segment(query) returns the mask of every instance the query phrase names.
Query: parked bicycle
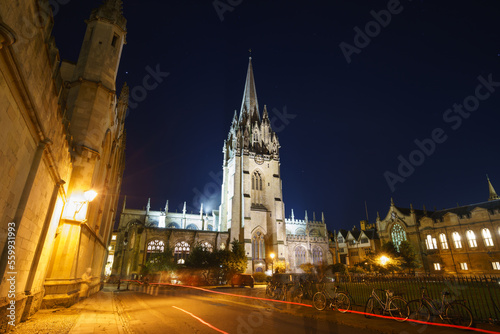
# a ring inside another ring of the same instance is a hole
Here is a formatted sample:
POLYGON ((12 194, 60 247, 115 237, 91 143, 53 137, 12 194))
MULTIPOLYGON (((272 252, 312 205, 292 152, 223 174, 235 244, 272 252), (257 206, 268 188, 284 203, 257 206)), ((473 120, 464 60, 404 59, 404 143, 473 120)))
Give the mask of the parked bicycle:
POLYGON ((428 295, 426 287, 421 287, 421 298, 413 300, 408 303, 409 311, 409 318, 413 320, 425 321, 426 322, 430 320, 431 315, 438 315, 442 320, 454 325, 467 327, 471 327, 473 323, 473 317, 471 312, 468 307, 464 305, 465 300, 456 300, 449 302, 446 297, 450 295, 450 292, 443 291, 440 305, 436 305, 428 295))
POLYGON ((287 293, 288 289, 288 284, 270 280, 266 288, 266 295, 273 299, 282 300, 286 300, 287 293))
POLYGON ((386 314, 390 314, 396 321, 403 322, 407 320, 409 315, 409 311, 406 300, 399 296, 395 296, 393 291, 374 288, 372 288, 372 292, 366 303, 365 308, 365 317, 370 318, 370 315, 379 313, 383 315, 386 314), (378 291, 385 293, 385 301, 375 292, 378 291))
POLYGON ((327 290, 326 283, 319 283, 319 291, 314 294, 313 299, 313 306, 318 310, 323 310, 327 307, 338 310, 339 312, 344 313, 351 309, 351 299, 347 292, 342 291, 338 291, 339 286, 335 286, 332 294, 328 288, 327 290))

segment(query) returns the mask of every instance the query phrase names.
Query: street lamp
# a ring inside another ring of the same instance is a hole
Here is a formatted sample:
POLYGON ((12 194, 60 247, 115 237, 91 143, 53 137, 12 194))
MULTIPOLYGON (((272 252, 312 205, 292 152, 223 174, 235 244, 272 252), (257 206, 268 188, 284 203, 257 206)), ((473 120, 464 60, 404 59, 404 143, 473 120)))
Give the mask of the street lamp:
POLYGON ((381 256, 379 259, 380 262, 382 266, 385 266, 390 260, 391 259, 385 256, 381 256))
POLYGON ((272 274, 274 274, 274 267, 273 269, 274 263, 274 259, 275 255, 276 254, 272 253, 270 255, 272 262, 272 274))
POLYGON ((88 204, 94 200, 97 195, 97 192, 91 189, 84 192, 78 191, 73 192, 69 198, 64 210, 62 218, 65 219, 83 222, 87 221, 86 220, 88 204))

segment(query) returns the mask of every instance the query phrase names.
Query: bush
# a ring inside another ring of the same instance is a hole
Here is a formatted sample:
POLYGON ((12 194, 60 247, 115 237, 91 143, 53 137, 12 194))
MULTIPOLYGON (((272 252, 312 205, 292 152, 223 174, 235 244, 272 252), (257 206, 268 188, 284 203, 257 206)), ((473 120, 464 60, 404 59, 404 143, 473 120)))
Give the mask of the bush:
POLYGON ((253 274, 253 275, 255 282, 266 282, 267 277, 268 277, 265 273, 261 272, 257 272, 253 274))

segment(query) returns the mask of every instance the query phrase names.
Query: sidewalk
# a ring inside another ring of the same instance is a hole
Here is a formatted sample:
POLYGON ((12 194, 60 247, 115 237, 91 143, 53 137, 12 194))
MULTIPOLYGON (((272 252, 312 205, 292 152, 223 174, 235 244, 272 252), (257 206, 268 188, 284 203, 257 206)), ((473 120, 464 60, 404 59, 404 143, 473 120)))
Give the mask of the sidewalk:
POLYGON ((104 289, 93 295, 68 308, 52 309, 45 309, 39 311, 27 321, 19 324, 16 327, 11 333, 20 334, 38 334, 36 333, 65 334, 70 333, 75 334, 100 333, 125 334, 129 333, 122 308, 113 296, 116 290, 116 285, 106 285, 104 289))

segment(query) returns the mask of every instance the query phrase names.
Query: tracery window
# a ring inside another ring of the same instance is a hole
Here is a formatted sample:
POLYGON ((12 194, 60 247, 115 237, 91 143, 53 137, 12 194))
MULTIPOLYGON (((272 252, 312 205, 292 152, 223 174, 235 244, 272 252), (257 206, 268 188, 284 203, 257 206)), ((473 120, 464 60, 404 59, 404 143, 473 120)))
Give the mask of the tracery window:
POLYGON ((208 242, 203 242, 200 244, 203 250, 205 251, 212 252, 213 250, 213 246, 208 242))
POLYGON ((455 248, 459 249, 462 248, 461 237, 459 233, 457 232, 453 232, 452 235, 452 240, 453 238, 455 248))
POLYGON ((264 235, 260 231, 255 233, 252 239, 252 241, 253 259, 265 259, 265 246, 264 235))
POLYGON ((191 230, 198 230, 198 227, 194 224, 189 224, 186 228, 186 229, 191 230))
POLYGON ((295 235, 306 235, 305 229, 303 228, 298 228, 295 233, 295 235))
POLYGON ((468 243, 471 248, 473 248, 477 247, 477 243, 475 234, 472 230, 468 230, 466 233, 466 238, 467 236, 468 243))
POLYGON ((482 230, 482 234, 485 245, 485 246, 489 247, 494 245, 491 233, 489 229, 487 228, 483 228, 482 230))
POLYGON ((444 249, 448 249, 448 244, 446 236, 444 233, 441 233, 439 236, 440 241, 441 245, 441 248, 444 249))
POLYGON ((175 259, 178 264, 184 264, 186 259, 190 252, 190 246, 186 241, 182 241, 175 244, 174 253, 174 257, 175 259))
POLYGON ((147 245, 147 253, 157 253, 164 252, 164 248, 165 246, 164 241, 157 239, 153 239, 155 240, 151 240, 147 245))
POLYGON ((313 264, 318 265, 322 263, 323 261, 323 252, 321 248, 319 247, 315 247, 313 250, 313 264))
POLYGON ((170 223, 165 227, 168 228, 176 229, 180 228, 179 224, 175 223, 176 222, 172 222, 170 223))
POLYGON ((397 251, 399 252, 399 247, 402 241, 406 241, 407 240, 406 233, 402 226, 399 224, 394 224, 392 228, 391 235, 392 241, 397 251))
POLYGON ((304 247, 300 246, 298 246, 295 250, 295 259, 296 267, 298 267, 302 264, 306 263, 306 250, 304 247))

